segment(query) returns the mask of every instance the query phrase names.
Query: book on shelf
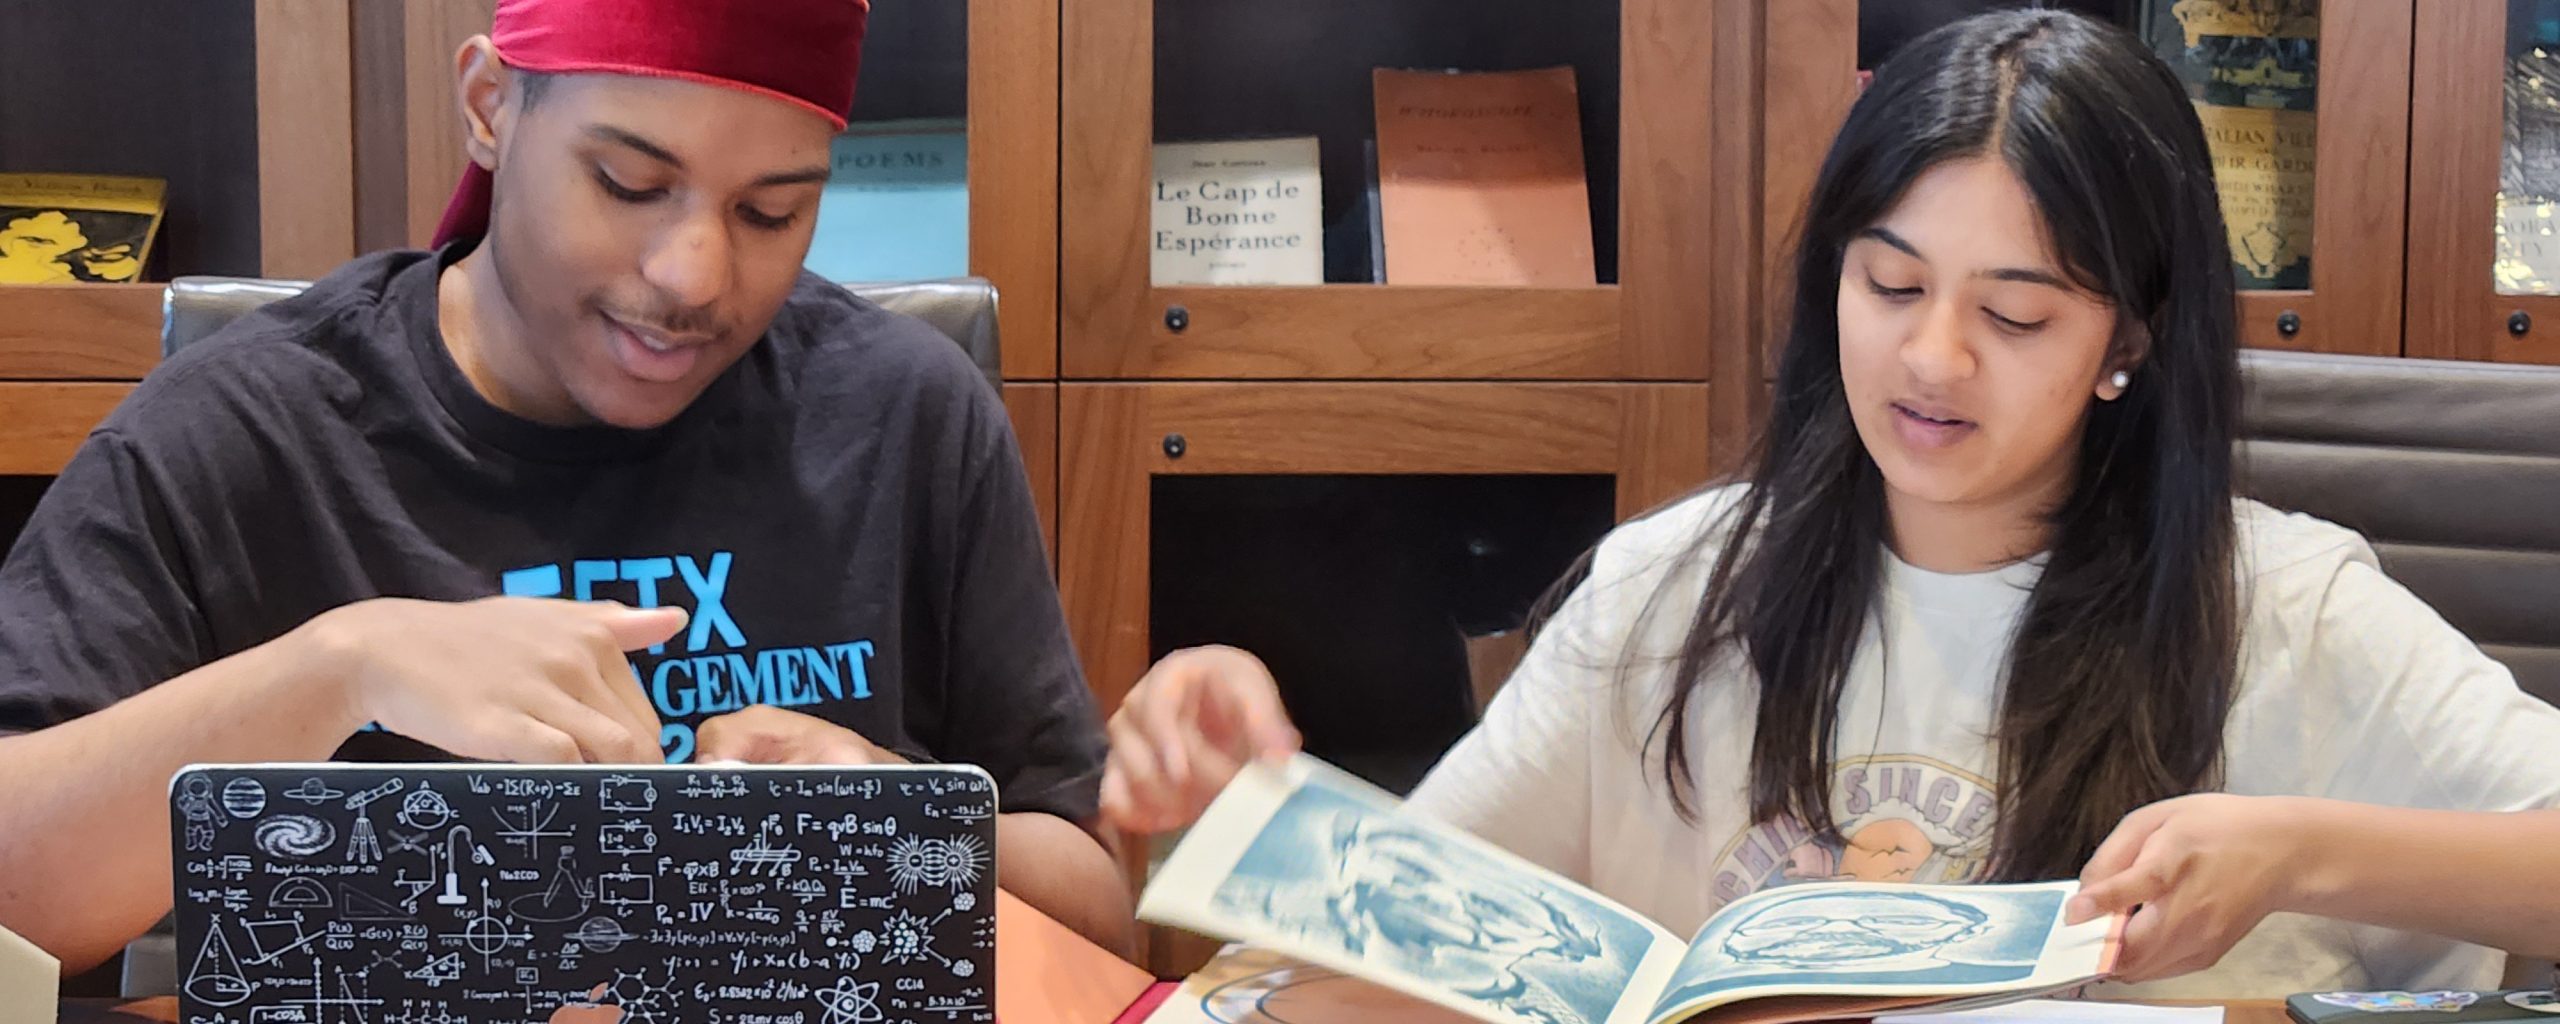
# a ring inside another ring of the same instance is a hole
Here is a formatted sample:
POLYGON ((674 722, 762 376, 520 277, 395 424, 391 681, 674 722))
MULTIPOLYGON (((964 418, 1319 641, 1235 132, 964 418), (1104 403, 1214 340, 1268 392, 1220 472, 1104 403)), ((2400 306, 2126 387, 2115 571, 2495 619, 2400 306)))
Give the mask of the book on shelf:
POLYGON ((164 213, 166 183, 159 179, 123 176, 0 173, 0 284, 43 284, 89 282, 130 282, 140 280, 164 213))
POLYGON ((1570 66, 1523 71, 1485 72, 1383 69, 1373 70, 1377 154, 1386 283, 1403 285, 1571 286, 1595 283, 1594 248, 1575 73, 1570 66))
POLYGON ((1376 140, 1372 137, 1363 140, 1363 166, 1366 177, 1363 195, 1363 207, 1369 262, 1368 282, 1382 284, 1387 281, 1382 197, 1380 189, 1376 140))
POLYGON ((2077 882, 1974 885, 1807 883, 1769 889, 1728 902, 1686 940, 1612 900, 1450 826, 1404 811, 1394 796, 1302 754, 1288 762, 1252 764, 1223 790, 1147 886, 1139 917, 1240 943, 1185 983, 1150 1019, 1150 1024, 1320 1019, 1512 1024, 1774 1024, 1985 1007, 2078 988, 2111 970, 2121 936, 2122 915, 2071 925, 2063 914, 2077 882))
POLYGON ((2206 135, 2240 287, 2248 289, 2306 289, 2310 286, 2316 153, 2319 28, 2319 0, 2147 0, 2143 27, 2153 46, 2185 84, 2206 135))
POLYGON ((1154 179, 1151 206, 1151 281, 1156 285, 1313 285, 1324 283, 1324 248, 1318 139, 1306 137, 1156 143, 1153 152, 1154 179))
POLYGON ((1332 210, 1325 232, 1325 280, 1329 282, 1385 283, 1385 269, 1374 137, 1362 138, 1358 182, 1361 187, 1356 197, 1344 197, 1332 210))
POLYGON ((824 278, 841 282, 903 281, 965 276, 968 272, 969 206, 966 123, 955 118, 857 122, 831 142, 829 181, 824 187, 805 267, 824 278))

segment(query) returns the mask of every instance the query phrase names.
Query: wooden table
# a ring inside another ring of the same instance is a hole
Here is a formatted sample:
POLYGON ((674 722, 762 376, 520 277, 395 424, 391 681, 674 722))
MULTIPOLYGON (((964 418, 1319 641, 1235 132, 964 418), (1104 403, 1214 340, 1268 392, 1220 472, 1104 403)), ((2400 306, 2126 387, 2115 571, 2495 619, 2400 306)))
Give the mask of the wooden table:
POLYGON ((2225 1004, 2225 1024, 2288 1024, 2288 1018, 2284 1003, 2280 1000, 2252 1000, 2225 1004))

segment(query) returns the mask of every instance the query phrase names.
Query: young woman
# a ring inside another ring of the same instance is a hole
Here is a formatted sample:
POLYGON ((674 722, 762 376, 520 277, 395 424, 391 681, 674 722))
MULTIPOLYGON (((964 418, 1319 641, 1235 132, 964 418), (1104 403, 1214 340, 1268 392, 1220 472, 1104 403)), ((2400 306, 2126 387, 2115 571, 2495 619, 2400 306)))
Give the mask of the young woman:
MULTIPOLYGON (((1681 932, 1732 899, 1773 884, 1836 878, 1945 882, 2083 877, 2077 917, 2134 908, 2120 981, 2186 977, 2142 994, 2241 997, 2374 985, 2493 987, 2503 959, 2477 942, 2538 956, 2560 952, 2560 898, 2547 883, 2560 813, 2491 814, 2560 804, 2560 713, 2520 693, 2504 670, 2378 569, 2368 546, 2344 528, 2234 498, 2232 454, 2240 391, 2230 258, 2201 127, 2172 74, 2123 32, 2062 13, 2014 12, 1975 17, 1922 38, 1887 64, 1853 109, 1822 168, 1797 253, 1792 322, 1764 435, 1746 481, 1707 491, 1620 528, 1604 542, 1485 717, 1414 793, 1413 805, 1580 880, 1681 932)), ((1241 652, 1203 649, 1171 657, 1140 683, 1116 718, 1104 807, 1125 828, 1153 832, 1191 821, 1243 759, 1296 746, 1269 675, 1241 652)))

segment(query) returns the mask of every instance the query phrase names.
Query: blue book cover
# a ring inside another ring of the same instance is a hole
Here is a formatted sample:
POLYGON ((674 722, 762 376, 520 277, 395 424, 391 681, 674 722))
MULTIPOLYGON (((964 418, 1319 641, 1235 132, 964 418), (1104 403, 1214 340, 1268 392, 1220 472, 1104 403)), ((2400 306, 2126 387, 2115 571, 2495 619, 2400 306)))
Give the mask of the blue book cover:
POLYGON ((813 272, 838 282, 900 281, 965 276, 968 272, 968 201, 965 124, 956 120, 858 123, 834 140, 831 151, 832 173, 821 200, 806 266, 813 272))

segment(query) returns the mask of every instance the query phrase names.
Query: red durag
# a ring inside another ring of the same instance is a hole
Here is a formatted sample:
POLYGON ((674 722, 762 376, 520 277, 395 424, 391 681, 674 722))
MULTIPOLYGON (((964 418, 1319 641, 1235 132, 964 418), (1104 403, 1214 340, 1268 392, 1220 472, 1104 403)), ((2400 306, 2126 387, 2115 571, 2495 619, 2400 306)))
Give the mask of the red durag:
MULTIPOLYGON (((679 79, 741 90, 801 106, 842 128, 851 105, 869 8, 869 0, 498 0, 490 37, 501 58, 513 69, 549 73, 602 73, 679 79)), ((474 163, 468 167, 434 237, 434 245, 486 233, 492 178, 474 163)))

